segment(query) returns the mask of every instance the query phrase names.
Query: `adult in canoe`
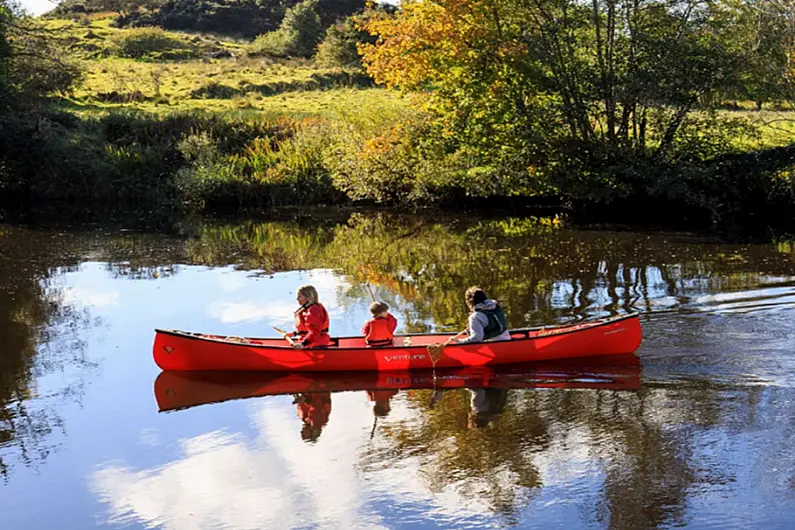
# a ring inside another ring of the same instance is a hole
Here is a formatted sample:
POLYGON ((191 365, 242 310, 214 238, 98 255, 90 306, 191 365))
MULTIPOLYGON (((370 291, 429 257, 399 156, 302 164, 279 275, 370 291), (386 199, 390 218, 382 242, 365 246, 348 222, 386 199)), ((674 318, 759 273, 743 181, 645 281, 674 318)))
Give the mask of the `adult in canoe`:
POLYGON ((296 299, 300 306, 294 313, 294 317, 296 330, 293 336, 295 339, 293 348, 312 348, 325 347, 330 344, 329 327, 329 318, 328 313, 324 306, 319 302, 317 290, 312 285, 305 285, 298 288, 296 299))
POLYGON ((465 293, 466 302, 470 310, 468 329, 469 337, 459 340, 459 343, 468 343, 490 341, 498 341, 511 340, 511 335, 507 328, 505 313, 496 300, 489 299, 480 287, 472 286, 465 293))

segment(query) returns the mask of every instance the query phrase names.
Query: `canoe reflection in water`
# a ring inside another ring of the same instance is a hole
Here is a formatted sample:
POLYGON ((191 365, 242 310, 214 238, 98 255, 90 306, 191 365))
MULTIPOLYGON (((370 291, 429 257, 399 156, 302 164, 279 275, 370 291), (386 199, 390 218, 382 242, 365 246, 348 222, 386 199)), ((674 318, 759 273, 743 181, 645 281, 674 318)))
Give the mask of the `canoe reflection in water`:
POLYGON ((381 372, 303 372, 299 373, 277 372, 162 372, 155 381, 154 389, 159 411, 164 412, 238 399, 279 395, 291 395, 302 423, 301 436, 305 441, 316 441, 329 420, 332 406, 332 392, 365 391, 376 418, 388 415, 391 409, 391 401, 401 390, 420 389, 436 390, 429 405, 433 407, 450 389, 468 389, 471 397, 468 425, 472 428, 483 428, 493 422, 505 408, 509 389, 541 389, 545 388, 631 390, 640 389, 641 362, 634 354, 573 359, 562 361, 459 368, 431 371, 381 372))

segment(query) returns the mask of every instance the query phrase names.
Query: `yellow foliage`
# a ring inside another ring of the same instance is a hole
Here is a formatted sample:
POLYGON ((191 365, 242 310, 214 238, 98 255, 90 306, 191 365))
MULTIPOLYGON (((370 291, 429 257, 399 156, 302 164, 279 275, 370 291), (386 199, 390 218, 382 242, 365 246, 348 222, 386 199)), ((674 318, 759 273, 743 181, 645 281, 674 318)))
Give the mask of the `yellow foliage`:
POLYGON ((403 4, 403 11, 395 17, 375 17, 362 24, 362 29, 380 38, 377 44, 358 44, 359 52, 368 71, 378 83, 409 89, 418 87, 431 80, 435 72, 434 62, 439 60, 441 55, 452 53, 456 51, 449 45, 456 41, 455 36, 460 29, 454 22, 450 12, 444 5, 422 1, 410 1, 403 4))
POLYGON ((370 158, 377 158, 385 154, 403 141, 404 133, 404 128, 400 125, 396 125, 389 129, 385 134, 370 138, 365 141, 359 154, 361 158, 367 159, 370 158))
POLYGON ((506 15, 506 5, 500 1, 485 2, 481 0, 406 0, 401 12, 394 16, 375 17, 362 24, 362 29, 379 38, 376 44, 361 45, 358 50, 363 57, 363 64, 378 83, 410 90, 459 75, 463 66, 482 60, 484 52, 502 57, 523 55, 527 53, 526 43, 502 39, 501 19, 506 15))

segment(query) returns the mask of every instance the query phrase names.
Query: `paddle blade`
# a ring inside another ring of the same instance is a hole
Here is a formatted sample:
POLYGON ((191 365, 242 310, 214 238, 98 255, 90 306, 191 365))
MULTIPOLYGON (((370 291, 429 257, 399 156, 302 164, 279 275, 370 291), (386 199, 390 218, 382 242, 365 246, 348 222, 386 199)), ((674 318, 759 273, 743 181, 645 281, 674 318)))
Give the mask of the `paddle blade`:
POLYGON ((430 357, 434 366, 442 356, 444 351, 445 346, 444 344, 434 343, 436 344, 431 344, 427 346, 427 350, 430 357))

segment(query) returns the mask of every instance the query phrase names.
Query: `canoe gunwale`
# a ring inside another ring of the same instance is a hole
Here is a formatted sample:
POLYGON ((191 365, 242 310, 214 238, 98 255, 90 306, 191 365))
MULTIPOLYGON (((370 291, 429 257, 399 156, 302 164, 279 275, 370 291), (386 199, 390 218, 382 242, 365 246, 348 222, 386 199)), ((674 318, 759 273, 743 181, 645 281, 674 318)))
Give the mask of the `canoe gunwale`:
MULTIPOLYGON (((512 338, 511 342, 533 341, 535 340, 591 330, 604 326, 631 319, 640 317, 640 313, 636 312, 625 315, 610 317, 604 319, 557 326, 544 326, 510 329, 508 333, 525 333, 525 337, 512 338), (543 335, 531 336, 530 333, 536 331, 547 331, 543 335)), ((155 333, 175 336, 180 338, 208 342, 214 342, 234 347, 235 346, 260 349, 277 349, 292 350, 292 346, 284 345, 261 344, 246 342, 236 342, 199 335, 179 330, 166 330, 155 327, 155 333)), ((387 350, 397 349, 404 350, 426 350, 428 345, 421 344, 419 345, 402 345, 384 346, 376 349, 387 350)), ((415 333, 398 335, 402 337, 453 336, 456 332, 440 332, 436 333, 415 333)), ((353 346, 349 347, 334 345, 324 348, 336 351, 362 351, 362 346, 353 346)), ((275 340, 279 337, 239 337, 227 334, 226 339, 231 337, 244 338, 248 340, 275 340)), ((346 337, 333 337, 332 341, 361 338, 361 336, 348 336, 346 337)), ((465 344, 456 346, 465 346, 465 344)))

